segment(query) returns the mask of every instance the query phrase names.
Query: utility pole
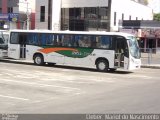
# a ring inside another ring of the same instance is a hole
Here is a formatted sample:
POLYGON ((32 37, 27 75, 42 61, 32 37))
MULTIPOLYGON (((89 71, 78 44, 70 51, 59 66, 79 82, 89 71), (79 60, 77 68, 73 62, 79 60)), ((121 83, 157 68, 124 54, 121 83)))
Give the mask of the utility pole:
POLYGON ((30 16, 28 8, 28 3, 29 5, 28 0, 26 4, 27 4, 27 14, 26 12, 27 18, 27 30, 29 30, 30 26, 30 16))
POLYGON ((55 31, 59 31, 61 27, 60 25, 61 23, 61 9, 62 5, 61 7, 62 1, 63 0, 52 0, 52 30, 55 31))
POLYGON ((21 5, 25 8, 22 9, 26 8, 25 13, 26 11, 26 17, 27 17, 25 21, 24 20, 24 24, 26 24, 26 29, 29 30, 30 28, 30 17, 29 6, 29 2, 26 0, 22 1, 24 2, 19 1, 18 5, 20 6, 20 3, 22 3, 26 5, 26 7, 23 6, 25 5, 21 5))

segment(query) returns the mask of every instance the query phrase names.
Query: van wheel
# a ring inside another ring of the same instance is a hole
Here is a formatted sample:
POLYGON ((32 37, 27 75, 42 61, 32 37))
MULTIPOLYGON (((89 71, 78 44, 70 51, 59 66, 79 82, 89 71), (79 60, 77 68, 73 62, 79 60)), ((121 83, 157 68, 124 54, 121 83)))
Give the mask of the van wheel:
POLYGON ((107 61, 105 60, 98 60, 96 64, 96 67, 98 71, 107 71, 109 67, 109 65, 107 61))
POLYGON ((42 55, 40 54, 36 54, 34 57, 34 64, 39 65, 43 65, 44 63, 44 59, 42 55))

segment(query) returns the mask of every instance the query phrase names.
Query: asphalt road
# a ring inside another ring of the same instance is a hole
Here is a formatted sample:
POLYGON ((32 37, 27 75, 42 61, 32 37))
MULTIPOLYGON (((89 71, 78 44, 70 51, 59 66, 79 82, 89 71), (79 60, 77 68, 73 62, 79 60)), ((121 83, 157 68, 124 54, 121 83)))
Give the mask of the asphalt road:
POLYGON ((73 114, 80 113, 78 114, 95 113, 156 113, 160 113, 160 69, 154 69, 144 68, 132 72, 118 71, 114 73, 102 73, 95 70, 82 68, 69 67, 57 66, 36 66, 31 63, 26 63, 16 62, 5 60, 0 62, 0 113, 45 113, 66 113, 73 114))

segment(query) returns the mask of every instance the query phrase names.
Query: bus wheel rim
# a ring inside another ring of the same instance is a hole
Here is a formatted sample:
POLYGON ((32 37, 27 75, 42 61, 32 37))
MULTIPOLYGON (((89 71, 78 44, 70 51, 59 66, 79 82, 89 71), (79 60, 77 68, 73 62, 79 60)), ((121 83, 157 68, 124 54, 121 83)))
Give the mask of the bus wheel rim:
POLYGON ((41 58, 40 57, 36 57, 35 61, 36 61, 37 64, 41 64, 41 58))
POLYGON ((101 70, 105 70, 106 66, 104 62, 100 62, 99 65, 99 69, 101 70))

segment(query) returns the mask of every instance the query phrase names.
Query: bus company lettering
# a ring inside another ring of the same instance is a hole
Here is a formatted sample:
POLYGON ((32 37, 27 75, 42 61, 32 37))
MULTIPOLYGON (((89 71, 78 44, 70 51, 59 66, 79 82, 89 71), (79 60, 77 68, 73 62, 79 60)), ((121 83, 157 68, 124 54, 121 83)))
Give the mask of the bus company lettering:
POLYGON ((76 56, 74 55, 79 56, 87 56, 91 54, 87 52, 74 51, 73 50, 72 55, 76 56))
POLYGON ((9 50, 11 51, 15 51, 17 50, 13 48, 11 49, 9 50))

